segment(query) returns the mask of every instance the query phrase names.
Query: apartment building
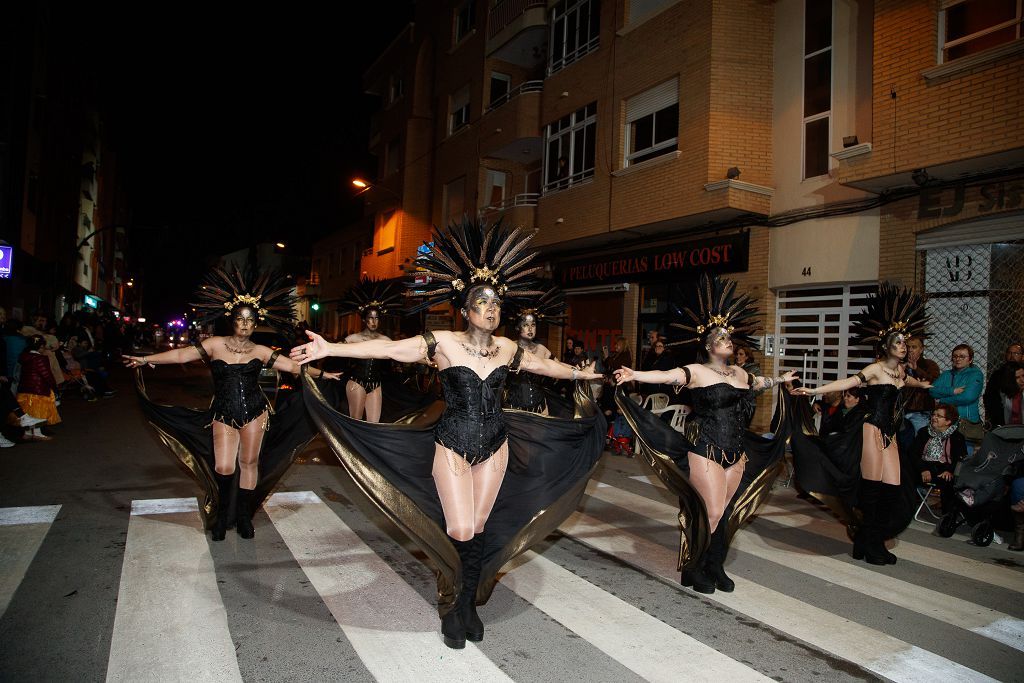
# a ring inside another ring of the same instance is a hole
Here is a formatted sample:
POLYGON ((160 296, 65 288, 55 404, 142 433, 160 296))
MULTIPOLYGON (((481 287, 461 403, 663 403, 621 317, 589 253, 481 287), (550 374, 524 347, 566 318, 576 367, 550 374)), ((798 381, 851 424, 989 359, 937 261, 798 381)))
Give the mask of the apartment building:
MULTIPOLYGON (((894 279, 932 292, 935 318, 962 321, 936 336, 937 359, 948 340, 973 341, 986 361, 1007 337, 1022 334, 1020 173, 1024 166, 1020 3, 973 0, 729 0, 560 0, 441 1, 417 3, 417 16, 366 74, 367 89, 383 98, 370 145, 380 160, 373 251, 362 260, 362 269, 379 277, 400 277, 433 226, 468 213, 534 227, 552 275, 570 295, 570 333, 594 349, 622 332, 636 350, 647 329, 665 330, 667 315, 705 271, 728 273, 756 296, 765 314, 765 372, 795 366, 819 382, 846 375, 870 357, 870 351, 848 346, 849 317, 880 279, 894 279), (958 259, 967 266, 953 285, 949 274, 958 259), (962 296, 968 269, 975 284, 962 296), (1018 301, 1015 315, 1004 302, 1018 301)), ((549 344, 560 344, 558 330, 550 331, 549 344)))

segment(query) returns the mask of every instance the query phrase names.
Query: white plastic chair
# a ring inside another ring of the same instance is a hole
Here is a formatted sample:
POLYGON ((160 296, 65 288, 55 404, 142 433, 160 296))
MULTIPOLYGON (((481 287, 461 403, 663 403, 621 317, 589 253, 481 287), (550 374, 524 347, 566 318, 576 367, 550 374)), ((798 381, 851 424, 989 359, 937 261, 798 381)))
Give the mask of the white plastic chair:
POLYGON ((642 405, 642 408, 653 411, 661 410, 667 407, 669 403, 669 396, 664 393, 653 393, 648 396, 642 405))
POLYGON ((652 413, 660 416, 666 413, 671 413, 670 426, 677 431, 682 432, 685 427, 686 417, 689 411, 688 406, 678 405, 671 405, 664 408, 652 410, 652 413))

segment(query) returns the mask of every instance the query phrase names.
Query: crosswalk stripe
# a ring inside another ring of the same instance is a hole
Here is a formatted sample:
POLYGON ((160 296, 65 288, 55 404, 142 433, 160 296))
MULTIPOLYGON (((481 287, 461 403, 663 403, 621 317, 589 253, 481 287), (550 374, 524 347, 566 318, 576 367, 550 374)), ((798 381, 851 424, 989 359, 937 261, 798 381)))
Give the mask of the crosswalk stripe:
MULTIPOLYGON (((995 681, 992 678, 931 652, 740 577, 733 577, 738 587, 734 593, 717 592, 705 597, 820 649, 856 664, 880 676, 896 681, 931 683, 937 679, 952 680, 995 681)), ((645 571, 673 582, 679 580, 675 566, 675 551, 585 514, 576 513, 559 528, 566 534, 586 545, 610 554, 645 571)))
POLYGON ((5 613, 18 587, 22 581, 60 509, 60 505, 0 508, 0 617, 5 613))
MULTIPOLYGON (((984 562, 952 552, 939 550, 900 539, 897 551, 901 559, 974 580, 1024 593, 1024 572, 1010 568, 984 562)), ((818 535, 845 542, 849 540, 844 527, 833 518, 826 515, 813 506, 796 498, 795 494, 791 497, 776 491, 765 505, 760 508, 758 515, 779 525, 803 530, 818 535)), ((637 475, 628 478, 663 489, 665 485, 656 477, 649 475, 637 475)), ((925 528, 926 532, 930 533, 932 528, 925 528)))
MULTIPOLYGON (((743 531, 733 537, 732 547, 738 550, 872 597, 882 597, 891 604, 979 634, 1024 652, 1024 622, 993 609, 985 607, 877 572, 865 570, 861 567, 824 555, 809 553, 804 549, 772 539, 770 544, 755 533, 743 531)), ((587 492, 593 497, 635 512, 674 528, 678 526, 677 508, 615 487, 600 488, 594 487, 587 492)))
POLYGON ((465 680, 511 680, 485 655, 470 642, 462 652, 454 653, 443 645, 439 632, 440 624, 436 610, 413 589, 313 492, 274 493, 264 507, 276 529, 370 673, 379 681, 416 680, 446 682, 465 680))
POLYGON ((723 679, 742 681, 766 681, 771 679, 681 632, 532 551, 515 560, 501 583, 548 615, 645 679, 652 681, 719 681, 723 679))
POLYGON ((196 498, 134 501, 129 523, 108 664, 106 681, 153 681, 176 680, 205 681, 242 681, 224 606, 218 587, 213 561, 203 528, 196 498))

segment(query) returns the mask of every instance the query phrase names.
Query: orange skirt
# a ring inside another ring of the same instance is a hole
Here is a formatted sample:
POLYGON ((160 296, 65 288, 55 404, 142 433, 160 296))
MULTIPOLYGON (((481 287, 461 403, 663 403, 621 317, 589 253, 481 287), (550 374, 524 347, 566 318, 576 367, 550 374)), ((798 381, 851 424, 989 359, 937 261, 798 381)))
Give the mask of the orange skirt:
POLYGON ((61 419, 57 410, 55 396, 52 390, 48 396, 24 393, 18 393, 17 400, 23 411, 30 416, 37 418, 43 418, 47 420, 47 424, 52 425, 60 423, 61 419))

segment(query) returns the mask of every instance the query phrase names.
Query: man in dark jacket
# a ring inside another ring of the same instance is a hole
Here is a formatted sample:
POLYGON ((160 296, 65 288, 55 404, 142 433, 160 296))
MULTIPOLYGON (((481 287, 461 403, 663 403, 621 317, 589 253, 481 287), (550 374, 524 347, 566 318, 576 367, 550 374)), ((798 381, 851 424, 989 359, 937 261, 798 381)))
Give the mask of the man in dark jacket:
POLYGON ((1021 343, 1014 342, 1007 347, 1003 364, 994 370, 989 376, 983 397, 983 404, 985 408, 986 418, 992 428, 1007 424, 1009 418, 1005 410, 1006 398, 1017 393, 1014 371, 1016 367, 1024 361, 1021 343))

